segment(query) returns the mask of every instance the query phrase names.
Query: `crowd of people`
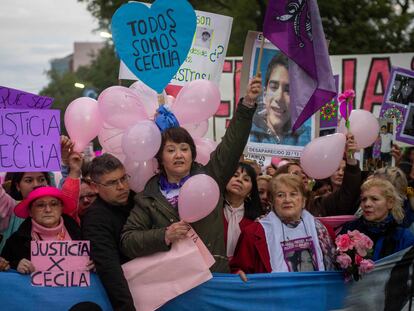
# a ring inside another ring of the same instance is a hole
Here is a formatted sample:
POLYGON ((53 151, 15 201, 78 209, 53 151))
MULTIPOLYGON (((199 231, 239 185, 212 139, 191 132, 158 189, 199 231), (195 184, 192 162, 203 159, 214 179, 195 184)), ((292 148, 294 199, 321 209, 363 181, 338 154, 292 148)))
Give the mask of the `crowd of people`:
POLYGON ((237 273, 245 281, 247 273, 295 272, 337 270, 334 240, 340 228, 333 228, 323 220, 325 216, 356 215, 355 220, 344 225, 341 232, 355 229, 369 236, 374 242, 373 260, 382 258, 414 244, 414 202, 411 191, 413 155, 403 157, 397 146, 394 153, 398 167, 385 167, 368 177, 362 174, 354 154, 357 150, 353 135, 348 133, 344 159, 330 178, 316 181, 305 174, 298 161, 287 159, 262 169, 243 158, 243 150, 249 138, 253 118, 262 86, 260 77, 249 81, 246 95, 240 102, 225 135, 205 166, 195 162, 197 153, 194 141, 188 132, 179 126, 163 131, 161 146, 156 156, 159 166, 158 173, 149 180, 141 193, 134 193, 130 188, 128 175, 122 162, 113 155, 106 153, 88 162, 84 161, 81 154, 73 151, 73 143, 66 137, 62 137, 62 181, 56 186, 49 172, 7 173, 0 191, 0 230, 2 236, 0 270, 16 269, 19 273, 28 274, 36 270, 30 259, 30 242, 34 240, 90 240, 91 259, 86 268, 96 271, 115 310, 135 310, 133 299, 123 272, 121 265, 132 259, 170 250, 173 243, 186 237, 190 225, 179 218, 177 207, 180 188, 190 176, 202 173, 209 175, 217 182, 221 193, 218 203, 209 215, 191 225, 215 259, 211 272, 237 273))

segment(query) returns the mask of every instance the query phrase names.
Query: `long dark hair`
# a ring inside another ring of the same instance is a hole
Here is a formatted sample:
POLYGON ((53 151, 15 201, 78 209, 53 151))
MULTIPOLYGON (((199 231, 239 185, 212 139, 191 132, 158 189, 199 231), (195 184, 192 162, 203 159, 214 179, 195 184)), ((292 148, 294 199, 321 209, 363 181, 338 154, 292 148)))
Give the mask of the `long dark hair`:
POLYGON ((239 162, 238 166, 236 170, 240 168, 242 172, 245 172, 250 177, 252 184, 252 188, 249 195, 245 198, 244 203, 244 217, 249 219, 254 220, 258 217, 264 214, 260 201, 257 183, 257 175, 253 167, 246 163, 239 162))
MULTIPOLYGON (((18 200, 22 200, 23 198, 21 192, 17 189, 17 185, 20 183, 24 176, 25 172, 16 172, 10 173, 6 173, 5 180, 5 184, 6 184, 10 183, 10 186, 6 191, 13 199, 18 200)), ((44 176, 46 180, 48 185, 52 184, 51 183, 51 180, 48 172, 41 172, 44 176)))

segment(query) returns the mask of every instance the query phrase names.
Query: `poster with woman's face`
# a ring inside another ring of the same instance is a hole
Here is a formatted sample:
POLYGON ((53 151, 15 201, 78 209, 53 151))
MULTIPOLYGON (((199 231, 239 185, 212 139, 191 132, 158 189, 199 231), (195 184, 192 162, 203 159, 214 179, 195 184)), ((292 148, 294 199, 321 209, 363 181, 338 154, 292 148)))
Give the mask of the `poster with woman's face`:
MULTIPOLYGON (((247 153, 290 158, 299 158, 305 145, 310 142, 315 135, 315 127, 313 118, 306 121, 299 129, 294 132, 292 130, 290 107, 290 96, 289 79, 288 58, 269 42, 265 42, 260 69, 262 75, 263 93, 259 100, 257 109, 253 119, 253 123, 247 146, 247 153)), ((249 77, 255 76, 260 50, 260 40, 252 40, 252 45, 250 63, 247 64, 243 63, 243 67, 246 65, 249 69, 249 77)))

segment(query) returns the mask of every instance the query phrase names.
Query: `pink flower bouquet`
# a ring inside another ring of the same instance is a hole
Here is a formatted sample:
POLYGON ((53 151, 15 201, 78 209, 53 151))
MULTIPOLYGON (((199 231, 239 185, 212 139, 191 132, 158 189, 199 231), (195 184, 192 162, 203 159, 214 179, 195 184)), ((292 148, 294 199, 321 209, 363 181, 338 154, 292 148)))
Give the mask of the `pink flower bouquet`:
POLYGON ((349 281, 352 277, 356 282, 361 278, 363 274, 367 273, 373 270, 374 266, 374 262, 370 259, 373 249, 373 243, 371 239, 357 230, 354 230, 338 236, 335 241, 337 249, 337 254, 336 261, 340 267, 344 270, 346 280, 349 281))

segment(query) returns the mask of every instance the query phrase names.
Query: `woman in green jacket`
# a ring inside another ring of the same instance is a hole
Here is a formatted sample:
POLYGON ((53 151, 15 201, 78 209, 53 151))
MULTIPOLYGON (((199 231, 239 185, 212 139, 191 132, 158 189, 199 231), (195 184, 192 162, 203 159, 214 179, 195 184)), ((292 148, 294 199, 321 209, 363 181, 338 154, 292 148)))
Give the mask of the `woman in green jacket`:
POLYGON ((235 114, 221 142, 210 157, 210 161, 204 166, 194 161, 196 157, 196 148, 193 140, 188 132, 184 129, 179 127, 167 129, 163 132, 161 146, 156 156, 159 163, 160 173, 151 178, 147 183, 144 190, 135 197, 136 203, 124 227, 121 237, 121 243, 122 251, 131 259, 169 250, 173 242, 185 238, 189 226, 179 218, 177 207, 179 189, 186 180, 191 176, 202 173, 211 176, 219 184, 221 195, 216 208, 207 216, 191 225, 203 241, 217 262, 211 268, 211 272, 229 272, 228 263, 224 241, 223 206, 223 195, 226 185, 237 168, 240 157, 247 142, 256 105, 257 98, 261 91, 261 78, 255 78, 249 82, 245 98, 240 101, 235 114))

